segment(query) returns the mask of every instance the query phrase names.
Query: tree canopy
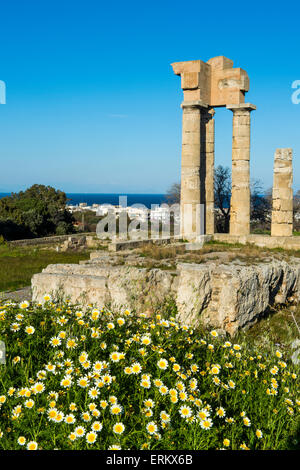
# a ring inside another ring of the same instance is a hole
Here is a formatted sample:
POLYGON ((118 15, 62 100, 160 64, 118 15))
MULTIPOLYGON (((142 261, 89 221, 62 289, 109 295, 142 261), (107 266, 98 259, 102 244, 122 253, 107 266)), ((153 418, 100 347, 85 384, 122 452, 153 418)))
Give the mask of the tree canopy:
POLYGON ((18 193, 13 193, 9 196, 0 199, 0 233, 5 239, 10 240, 24 238, 31 238, 47 236, 55 234, 67 234, 73 232, 73 218, 69 211, 66 210, 67 197, 65 193, 50 186, 47 186, 35 184, 26 190, 18 193))

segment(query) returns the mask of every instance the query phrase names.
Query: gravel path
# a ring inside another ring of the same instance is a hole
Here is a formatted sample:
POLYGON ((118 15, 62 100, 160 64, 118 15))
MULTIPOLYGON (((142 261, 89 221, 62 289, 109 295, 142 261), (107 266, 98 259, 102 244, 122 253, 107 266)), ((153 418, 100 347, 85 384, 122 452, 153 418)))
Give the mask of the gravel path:
POLYGON ((30 286, 23 288, 13 292, 0 292, 0 299, 5 299, 3 300, 10 299, 15 301, 19 301, 26 300, 30 301, 32 297, 31 288, 30 286))

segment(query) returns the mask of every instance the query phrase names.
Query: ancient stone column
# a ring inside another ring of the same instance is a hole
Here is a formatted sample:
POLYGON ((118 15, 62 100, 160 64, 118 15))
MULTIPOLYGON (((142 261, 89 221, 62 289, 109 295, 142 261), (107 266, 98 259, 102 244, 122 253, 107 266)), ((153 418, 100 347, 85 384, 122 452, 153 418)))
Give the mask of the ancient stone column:
POLYGON ((293 180, 292 159, 292 149, 288 148, 281 149, 277 149, 275 153, 274 162, 273 187, 273 192, 272 196, 273 202, 272 213, 271 236, 292 236, 293 230, 293 195, 292 184, 293 180))
POLYGON ((202 190, 201 191, 201 203, 205 203, 205 234, 214 234, 214 162, 215 154, 214 156, 215 148, 215 125, 214 116, 215 112, 213 108, 203 109, 202 113, 201 128, 201 154, 200 177, 202 190))
MULTIPOLYGON (((183 132, 181 184, 181 237, 192 240, 205 233, 214 234, 214 131, 213 108, 226 106, 230 103, 229 108, 235 111, 238 107, 237 115, 244 112, 249 113, 249 108, 254 109, 253 105, 244 105, 245 94, 249 89, 249 79, 247 73, 242 68, 233 68, 233 61, 223 56, 219 56, 204 62, 200 60, 177 62, 171 64, 175 74, 181 77, 181 87, 184 95, 183 110, 183 132)), ((243 136, 239 139, 239 132, 234 139, 238 145, 243 144, 243 136)), ((244 223, 238 219, 237 223, 245 230, 244 223)), ((243 153, 243 145, 240 152, 243 153)), ((243 196, 241 190, 239 196, 243 196)), ((250 194, 248 206, 250 205, 250 194)), ((237 199, 235 194, 233 200, 237 199)))
POLYGON ((182 102, 183 113, 182 136, 182 150, 181 173, 181 200, 180 204, 181 216, 181 236, 188 240, 194 240, 197 236, 201 234, 201 217, 200 213, 201 191, 202 182, 200 176, 203 170, 200 173, 201 161, 201 126, 202 112, 207 106, 202 106, 201 102, 196 101, 192 102, 182 102))
POLYGON ((232 187, 230 209, 230 234, 240 236, 248 235, 250 232, 250 112, 257 108, 253 105, 248 103, 241 103, 243 104, 231 105, 226 106, 233 112, 233 128, 232 151, 232 187))

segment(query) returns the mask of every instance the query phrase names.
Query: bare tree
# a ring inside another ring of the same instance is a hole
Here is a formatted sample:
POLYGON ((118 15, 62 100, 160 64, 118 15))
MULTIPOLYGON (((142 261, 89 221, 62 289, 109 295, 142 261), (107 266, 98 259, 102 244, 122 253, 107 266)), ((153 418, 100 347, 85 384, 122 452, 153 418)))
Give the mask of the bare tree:
POLYGON ((215 209, 216 207, 215 216, 215 224, 217 232, 223 232, 227 233, 229 231, 230 211, 231 184, 231 176, 229 168, 220 165, 215 169, 214 176, 214 187, 215 209))
POLYGON ((173 183, 166 193, 166 199, 169 205, 170 204, 180 203, 180 199, 181 185, 180 183, 173 183))
MULTIPOLYGON (((214 177, 214 190, 215 212, 215 228, 216 232, 229 233, 230 211, 231 187, 231 173, 229 168, 220 165, 215 168, 214 177)), ((264 194, 263 186, 260 180, 255 179, 251 181, 251 214, 250 216, 252 224, 257 228, 266 230, 270 228, 271 193, 270 191, 264 194)), ((180 202, 180 183, 174 183, 167 192, 166 198, 169 204, 178 203, 180 202)), ((299 216, 300 214, 300 196, 299 198, 299 216)))
POLYGON ((293 199, 293 220, 294 230, 299 231, 300 231, 300 190, 298 190, 293 199))
POLYGON ((252 228, 264 230, 270 230, 271 210, 271 195, 270 191, 264 192, 263 186, 261 181, 257 179, 251 180, 251 188, 250 186, 251 193, 251 197, 250 204, 251 202, 250 213, 250 217, 252 228))

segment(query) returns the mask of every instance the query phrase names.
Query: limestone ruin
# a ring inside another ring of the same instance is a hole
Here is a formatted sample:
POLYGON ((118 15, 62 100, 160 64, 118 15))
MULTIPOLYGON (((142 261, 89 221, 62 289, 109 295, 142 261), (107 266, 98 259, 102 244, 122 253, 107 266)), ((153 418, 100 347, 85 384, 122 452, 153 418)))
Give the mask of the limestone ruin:
POLYGON ((74 304, 78 303, 84 306, 91 304, 100 308, 105 306, 118 311, 126 308, 151 315, 167 301, 172 300, 176 306, 179 319, 189 325, 198 326, 200 323, 210 328, 219 328, 232 335, 242 328, 247 328, 259 320, 270 307, 300 299, 300 258, 286 259, 282 257, 274 258, 268 254, 261 256, 258 263, 253 254, 253 262, 249 264, 248 258, 233 252, 200 253, 192 258, 181 242, 176 260, 168 259, 157 261, 142 257, 137 251, 129 250, 118 253, 99 251, 92 253, 90 260, 74 264, 50 265, 40 273, 34 275, 32 280, 33 300, 42 303, 45 293, 50 293, 55 298, 68 298, 74 304))
MULTIPOLYGON (((183 110, 182 135, 181 188, 181 237, 188 240, 197 240, 201 234, 214 234, 214 149, 215 145, 214 116, 216 107, 225 107, 233 112, 232 141, 232 189, 230 207, 230 236, 243 240, 250 235, 250 113, 257 108, 253 104, 245 103, 245 94, 249 89, 249 79, 247 74, 242 68, 233 68, 233 61, 223 56, 210 59, 206 63, 200 60, 171 63, 175 74, 181 76, 181 87, 183 91, 184 100, 181 106, 183 110), (201 204, 205 207, 204 228, 201 227, 201 204)), ((292 236, 293 225, 292 149, 277 149, 275 155, 273 197, 272 226, 271 237, 292 236)))
POLYGON ((204 205, 205 211, 204 234, 214 234, 214 149, 215 145, 214 122, 214 107, 225 107, 233 112, 232 158, 232 185, 230 235, 248 235, 250 231, 250 114, 256 107, 249 103, 245 103, 245 94, 249 89, 249 79, 247 74, 242 68, 233 68, 233 61, 225 57, 221 56, 210 59, 206 63, 200 60, 172 63, 174 74, 181 76, 181 86, 183 90, 184 98, 182 105, 183 113, 182 136, 181 191, 181 234, 184 239, 195 240, 199 236, 201 223, 199 206, 204 205))
POLYGON ((234 68, 231 60, 221 56, 204 62, 200 60, 172 63, 175 75, 180 75, 184 98, 183 104, 180 221, 180 239, 115 240, 109 242, 108 251, 91 253, 91 259, 78 265, 51 265, 32 278, 33 301, 42 302, 45 292, 69 298, 73 303, 91 303, 103 308, 107 303, 114 308, 129 308, 144 311, 154 312, 157 304, 163 302, 171 296, 176 304, 179 318, 189 324, 197 325, 200 321, 207 325, 220 328, 232 335, 237 331, 254 323, 271 306, 300 299, 300 264, 298 259, 277 259, 269 253, 258 264, 254 258, 250 265, 242 260, 234 260, 234 252, 226 260, 222 253, 214 253, 216 261, 203 259, 203 243, 210 240, 253 245, 270 248, 300 249, 300 237, 292 236, 293 230, 292 149, 276 149, 274 164, 273 206, 271 236, 250 234, 250 115, 256 106, 245 102, 245 94, 249 89, 249 77, 243 69, 234 68), (230 233, 214 233, 214 164, 215 142, 214 115, 216 107, 225 107, 233 113, 232 149, 232 192, 230 206, 230 233), (168 260, 161 260, 159 264, 152 260, 151 268, 136 250, 149 244, 156 245, 170 244, 177 253, 171 264, 168 260), (188 258, 191 250, 195 253, 194 259, 188 258), (204 228, 200 222, 204 213, 204 228))

